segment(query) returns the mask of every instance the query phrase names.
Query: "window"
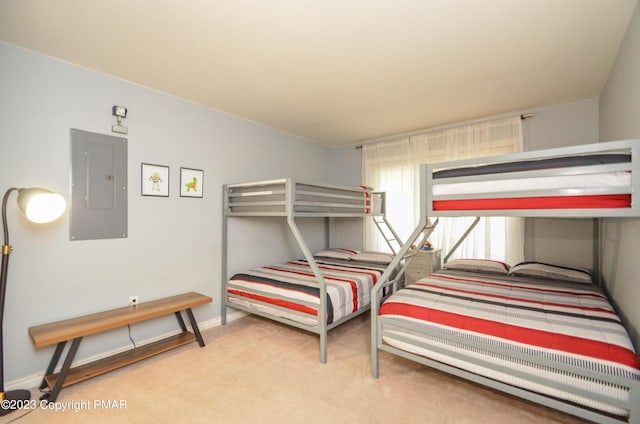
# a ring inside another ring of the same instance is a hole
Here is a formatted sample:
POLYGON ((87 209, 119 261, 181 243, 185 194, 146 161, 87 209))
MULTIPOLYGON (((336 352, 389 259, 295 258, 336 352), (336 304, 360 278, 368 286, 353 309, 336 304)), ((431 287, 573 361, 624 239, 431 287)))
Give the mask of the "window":
MULTIPOLYGON (((512 153, 522 151, 522 125, 520 116, 491 120, 412 135, 391 141, 363 145, 363 182, 376 190, 387 192, 387 218, 403 240, 407 239, 418 223, 419 164, 430 163, 512 153)), ((521 218, 482 218, 478 225, 452 257, 473 257, 500 260, 512 263, 522 261, 524 229, 521 218)), ((431 243, 446 253, 464 232, 473 218, 441 218, 438 226, 430 238, 431 243)), ((386 243, 373 225, 367 225, 365 232, 365 249, 388 250, 386 243)))

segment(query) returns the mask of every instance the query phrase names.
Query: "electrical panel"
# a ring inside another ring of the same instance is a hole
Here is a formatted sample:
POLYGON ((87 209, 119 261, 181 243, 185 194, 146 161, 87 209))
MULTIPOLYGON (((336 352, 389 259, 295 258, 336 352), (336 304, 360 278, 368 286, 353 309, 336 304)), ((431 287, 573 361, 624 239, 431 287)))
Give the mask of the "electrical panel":
POLYGON ((122 238, 127 237, 127 139, 113 136, 94 133, 76 129, 71 129, 72 194, 70 236, 70 240, 84 240, 122 238))

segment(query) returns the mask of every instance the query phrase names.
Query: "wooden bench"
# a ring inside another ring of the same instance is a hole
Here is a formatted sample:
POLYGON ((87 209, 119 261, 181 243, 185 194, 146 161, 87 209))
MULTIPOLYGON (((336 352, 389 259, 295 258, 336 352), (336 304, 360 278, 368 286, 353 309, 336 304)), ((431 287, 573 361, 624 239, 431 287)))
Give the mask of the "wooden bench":
POLYGON ((49 387, 50 391, 40 397, 54 403, 61 389, 68 386, 122 367, 195 341, 202 347, 205 345, 192 312, 190 308, 212 302, 212 298, 195 292, 190 292, 174 296, 93 314, 32 327, 28 330, 36 348, 58 344, 43 378, 40 389, 49 387), (113 329, 167 315, 174 313, 182 331, 178 334, 76 367, 70 367, 83 337, 113 329), (57 374, 54 371, 61 357, 66 344, 71 339, 72 343, 68 350, 61 369, 57 374), (182 311, 186 312, 193 332, 188 331, 181 314, 182 311))

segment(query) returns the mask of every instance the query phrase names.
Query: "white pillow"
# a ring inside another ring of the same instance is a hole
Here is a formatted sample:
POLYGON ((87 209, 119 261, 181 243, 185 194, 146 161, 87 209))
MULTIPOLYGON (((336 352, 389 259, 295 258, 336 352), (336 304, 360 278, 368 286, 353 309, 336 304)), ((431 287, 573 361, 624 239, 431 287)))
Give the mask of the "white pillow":
POLYGON ((510 275, 521 276, 535 277, 556 280, 574 282, 586 284, 592 284, 592 277, 590 272, 584 269, 559 265, 555 265, 537 262, 522 262, 512 267, 510 271, 510 275))
POLYGON ((350 260, 355 255, 359 252, 355 250, 346 249, 342 248, 332 248, 330 249, 323 250, 315 253, 314 256, 318 257, 322 257, 329 258, 350 260))
POLYGON ((483 259, 455 259, 444 264, 443 268, 447 269, 468 271, 475 272, 481 272, 494 273, 506 275, 508 274, 510 268, 508 264, 499 261, 483 259))
POLYGON ((390 253, 379 252, 367 251, 363 251, 365 252, 360 252, 355 255, 351 258, 353 260, 378 263, 389 264, 394 259, 395 255, 390 253))

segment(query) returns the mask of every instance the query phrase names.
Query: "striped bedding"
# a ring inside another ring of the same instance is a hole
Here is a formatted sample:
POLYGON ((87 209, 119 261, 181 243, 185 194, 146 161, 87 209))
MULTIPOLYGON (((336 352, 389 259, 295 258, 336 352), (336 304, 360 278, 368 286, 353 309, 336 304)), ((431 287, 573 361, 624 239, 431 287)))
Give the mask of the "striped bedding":
POLYGON ((555 157, 535 160, 510 161, 446 169, 434 172, 432 189, 433 199, 432 207, 434 211, 550 209, 583 209, 630 208, 632 179, 631 170, 631 155, 614 153, 555 157), (552 175, 547 174, 552 170, 558 171, 552 175), (548 190, 555 190, 555 194, 551 194, 548 190), (614 190, 607 193, 600 190, 614 190))
MULTIPOLYGON (((286 263, 259 267, 234 275, 227 284, 227 299, 229 303, 242 306, 246 309, 254 310, 292 320, 309 326, 318 326, 318 308, 320 304, 319 286, 307 260, 295 260, 286 263)), ((353 313, 368 308, 370 301, 370 291, 386 268, 387 264, 327 258, 315 258, 327 284, 327 324, 330 325, 337 322, 353 313)))
POLYGON ((640 381, 640 364, 626 331, 605 295, 594 285, 457 271, 443 270, 401 289, 386 300, 379 310, 383 342, 395 348, 431 359, 518 387, 616 415, 627 415, 628 411, 593 398, 592 394, 601 394, 628 401, 629 393, 626 387, 607 383, 584 376, 594 371, 616 376, 629 384, 640 381), (553 369, 557 363, 576 367, 570 372, 553 369), (587 391, 580 395, 574 388, 587 391), (539 381, 541 377, 553 383, 539 381))

